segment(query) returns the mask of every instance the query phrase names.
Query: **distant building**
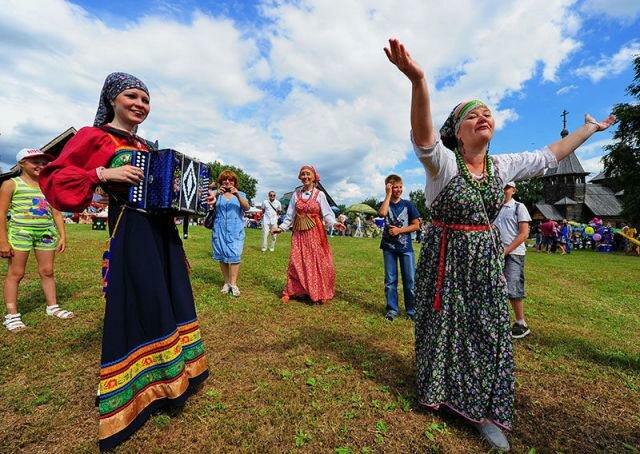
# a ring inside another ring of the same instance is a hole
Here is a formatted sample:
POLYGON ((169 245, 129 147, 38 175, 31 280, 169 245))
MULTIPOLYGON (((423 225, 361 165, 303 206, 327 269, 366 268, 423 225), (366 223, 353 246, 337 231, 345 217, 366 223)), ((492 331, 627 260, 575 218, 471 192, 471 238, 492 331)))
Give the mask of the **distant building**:
MULTIPOLYGON (((45 145, 40 148, 40 150, 56 158, 59 156, 63 148, 70 139, 75 135, 77 131, 74 127, 70 127, 45 145)), ((0 174, 0 183, 5 180, 20 175, 20 167, 16 164, 6 172, 0 174)))
MULTIPOLYGON (((616 194, 609 186, 610 182, 602 173, 587 183, 586 178, 589 172, 585 172, 576 155, 573 152, 560 162, 558 167, 547 170, 543 178, 543 200, 536 204, 532 214, 532 219, 537 220, 547 219, 558 220, 567 219, 585 223, 593 218, 597 217, 609 222, 622 222, 622 205, 619 199, 621 193, 616 194)), ((566 111, 564 111, 565 127, 561 132, 561 138, 569 134, 566 128, 566 111)))

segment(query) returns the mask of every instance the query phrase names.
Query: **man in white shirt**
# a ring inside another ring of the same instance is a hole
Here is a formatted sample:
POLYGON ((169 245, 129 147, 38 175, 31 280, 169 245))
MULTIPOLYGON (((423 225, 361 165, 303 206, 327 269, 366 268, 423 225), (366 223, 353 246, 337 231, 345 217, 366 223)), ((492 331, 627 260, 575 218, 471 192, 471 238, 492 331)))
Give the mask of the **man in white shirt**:
POLYGON ((274 251, 275 247, 276 239, 277 234, 272 233, 272 229, 278 226, 278 218, 282 208, 280 203, 276 198, 276 194, 274 191, 270 191, 268 195, 268 199, 264 200, 261 207, 263 211, 262 224, 262 245, 261 249, 264 253, 267 249, 267 244, 268 236, 271 235, 271 240, 269 248, 270 251, 274 251))
POLYGON ((524 292, 524 263, 526 249, 524 242, 529 237, 529 224, 531 218, 525 205, 514 200, 513 196, 516 192, 515 182, 511 181, 504 186, 505 200, 503 206, 495 222, 500 232, 504 248, 505 261, 504 274, 507 281, 508 296, 514 311, 516 321, 512 327, 512 337, 518 339, 526 336, 531 333, 525 321, 523 304, 524 292))

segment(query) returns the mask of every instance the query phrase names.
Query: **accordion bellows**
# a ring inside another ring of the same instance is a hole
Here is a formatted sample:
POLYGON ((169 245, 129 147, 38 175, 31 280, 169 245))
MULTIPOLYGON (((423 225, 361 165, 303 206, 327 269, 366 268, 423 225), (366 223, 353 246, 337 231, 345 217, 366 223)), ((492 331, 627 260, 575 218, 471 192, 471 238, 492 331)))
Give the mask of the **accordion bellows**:
POLYGON ((293 224, 293 229, 296 231, 304 231, 309 230, 315 227, 315 222, 313 218, 306 214, 296 214, 293 224))
POLYGON ((111 161, 108 167, 117 167, 128 164, 141 168, 144 174, 144 179, 136 185, 132 185, 129 190, 127 204, 133 207, 142 209, 152 212, 170 212, 177 215, 184 214, 205 215, 208 208, 206 201, 210 176, 210 170, 208 165, 172 149, 145 151, 134 149, 119 150, 111 161))

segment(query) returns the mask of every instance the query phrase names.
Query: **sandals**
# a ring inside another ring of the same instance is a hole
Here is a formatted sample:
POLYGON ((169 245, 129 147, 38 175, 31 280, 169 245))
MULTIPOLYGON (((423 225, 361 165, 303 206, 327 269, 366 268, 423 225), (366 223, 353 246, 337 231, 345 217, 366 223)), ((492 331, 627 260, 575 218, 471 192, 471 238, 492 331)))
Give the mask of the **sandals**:
POLYGON ((6 314, 4 319, 3 324, 7 330, 13 333, 16 333, 20 331, 24 330, 28 327, 22 322, 20 312, 15 314, 6 314))
MULTIPOLYGON (((25 330, 28 327, 22 322, 20 312, 15 314, 6 314, 4 318, 3 324, 8 331, 15 333, 25 330)), ((62 309, 57 305, 55 305, 46 307, 46 315, 56 317, 62 319, 69 319, 74 317, 74 313, 70 311, 62 309)))
POLYGON ((56 304, 57 305, 47 306, 46 311, 46 315, 56 317, 62 319, 69 319, 74 317, 74 313, 70 311, 62 309, 56 304))

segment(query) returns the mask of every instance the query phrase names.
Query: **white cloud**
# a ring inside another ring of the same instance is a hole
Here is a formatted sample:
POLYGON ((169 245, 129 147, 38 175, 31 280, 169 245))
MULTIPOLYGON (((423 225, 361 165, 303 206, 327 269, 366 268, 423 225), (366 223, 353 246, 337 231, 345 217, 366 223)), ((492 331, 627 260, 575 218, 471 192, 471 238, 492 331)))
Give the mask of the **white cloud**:
POLYGON ((590 172, 589 178, 593 178, 598 174, 603 171, 602 156, 597 156, 592 158, 586 159, 581 159, 581 163, 585 172, 590 172))
POLYGON ((0 101, 3 106, 0 117, 4 135, 35 145, 44 143, 54 135, 70 125, 78 126, 92 123, 100 89, 105 76, 112 71, 123 70, 137 75, 148 84, 152 97, 152 112, 143 128, 153 136, 158 136, 165 141, 180 139, 171 135, 183 133, 200 144, 211 129, 234 127, 221 113, 227 108, 232 108, 258 101, 265 95, 249 79, 252 72, 263 79, 268 73, 254 41, 244 38, 229 20, 212 18, 195 12, 189 25, 149 16, 116 31, 78 7, 59 0, 44 0, 37 2, 20 2, 11 0, 0 14, 0 33, 14 37, 0 44, 3 67, 13 69, 0 74, 0 101), (28 135, 31 125, 37 125, 41 132, 36 135, 28 135))
POLYGON ((405 170, 401 173, 406 176, 409 177, 415 177, 424 176, 425 174, 425 168, 421 166, 422 167, 416 167, 405 170))
POLYGON ((480 97, 493 105, 498 129, 519 118, 516 109, 501 106, 504 99, 520 92, 528 81, 537 76, 553 82, 561 64, 579 47, 580 18, 572 12, 573 0, 548 0, 542 9, 538 0, 419 2, 406 0, 336 1, 325 0, 267 1, 260 7, 267 20, 247 31, 231 19, 195 11, 187 23, 171 19, 171 9, 120 24, 118 30, 79 7, 61 0, 6 0, 0 14, 0 63, 11 71, 0 72, 0 133, 0 160, 9 164, 17 148, 42 144, 70 125, 78 127, 92 122, 102 81, 107 73, 121 69, 137 75, 150 86, 153 111, 140 130, 164 146, 176 148, 205 160, 217 160, 242 167, 260 180, 258 200, 271 188, 282 194, 297 184, 297 170, 302 163, 316 164, 326 186, 338 202, 355 202, 370 196, 381 196, 385 175, 414 159, 408 139, 410 82, 388 62, 382 50, 390 36, 400 37, 427 71, 434 119, 437 127, 459 100, 480 97))
POLYGON ((602 139, 584 144, 576 150, 576 154, 580 161, 585 171, 592 173, 588 178, 593 178, 599 173, 603 171, 602 157, 606 154, 604 147, 613 143, 613 139, 602 139))
POLYGON ((575 90, 578 88, 576 85, 571 84, 571 85, 566 86, 562 87, 556 91, 556 95, 563 95, 575 90))
POLYGON ((588 142, 581 146, 576 150, 576 154, 580 159, 584 159, 589 158, 596 156, 601 156, 605 154, 604 146, 610 145, 615 142, 611 139, 596 140, 598 141, 588 142))
POLYGON ((576 75, 591 79, 592 82, 596 83, 606 77, 610 77, 621 73, 632 65, 634 57, 640 54, 640 42, 634 41, 627 44, 611 57, 604 56, 594 64, 581 67, 575 70, 576 75))
POLYGON ((582 6, 582 10, 586 13, 596 16, 600 16, 604 15, 621 21, 624 23, 631 22, 640 15, 640 3, 636 0, 586 0, 582 6))

